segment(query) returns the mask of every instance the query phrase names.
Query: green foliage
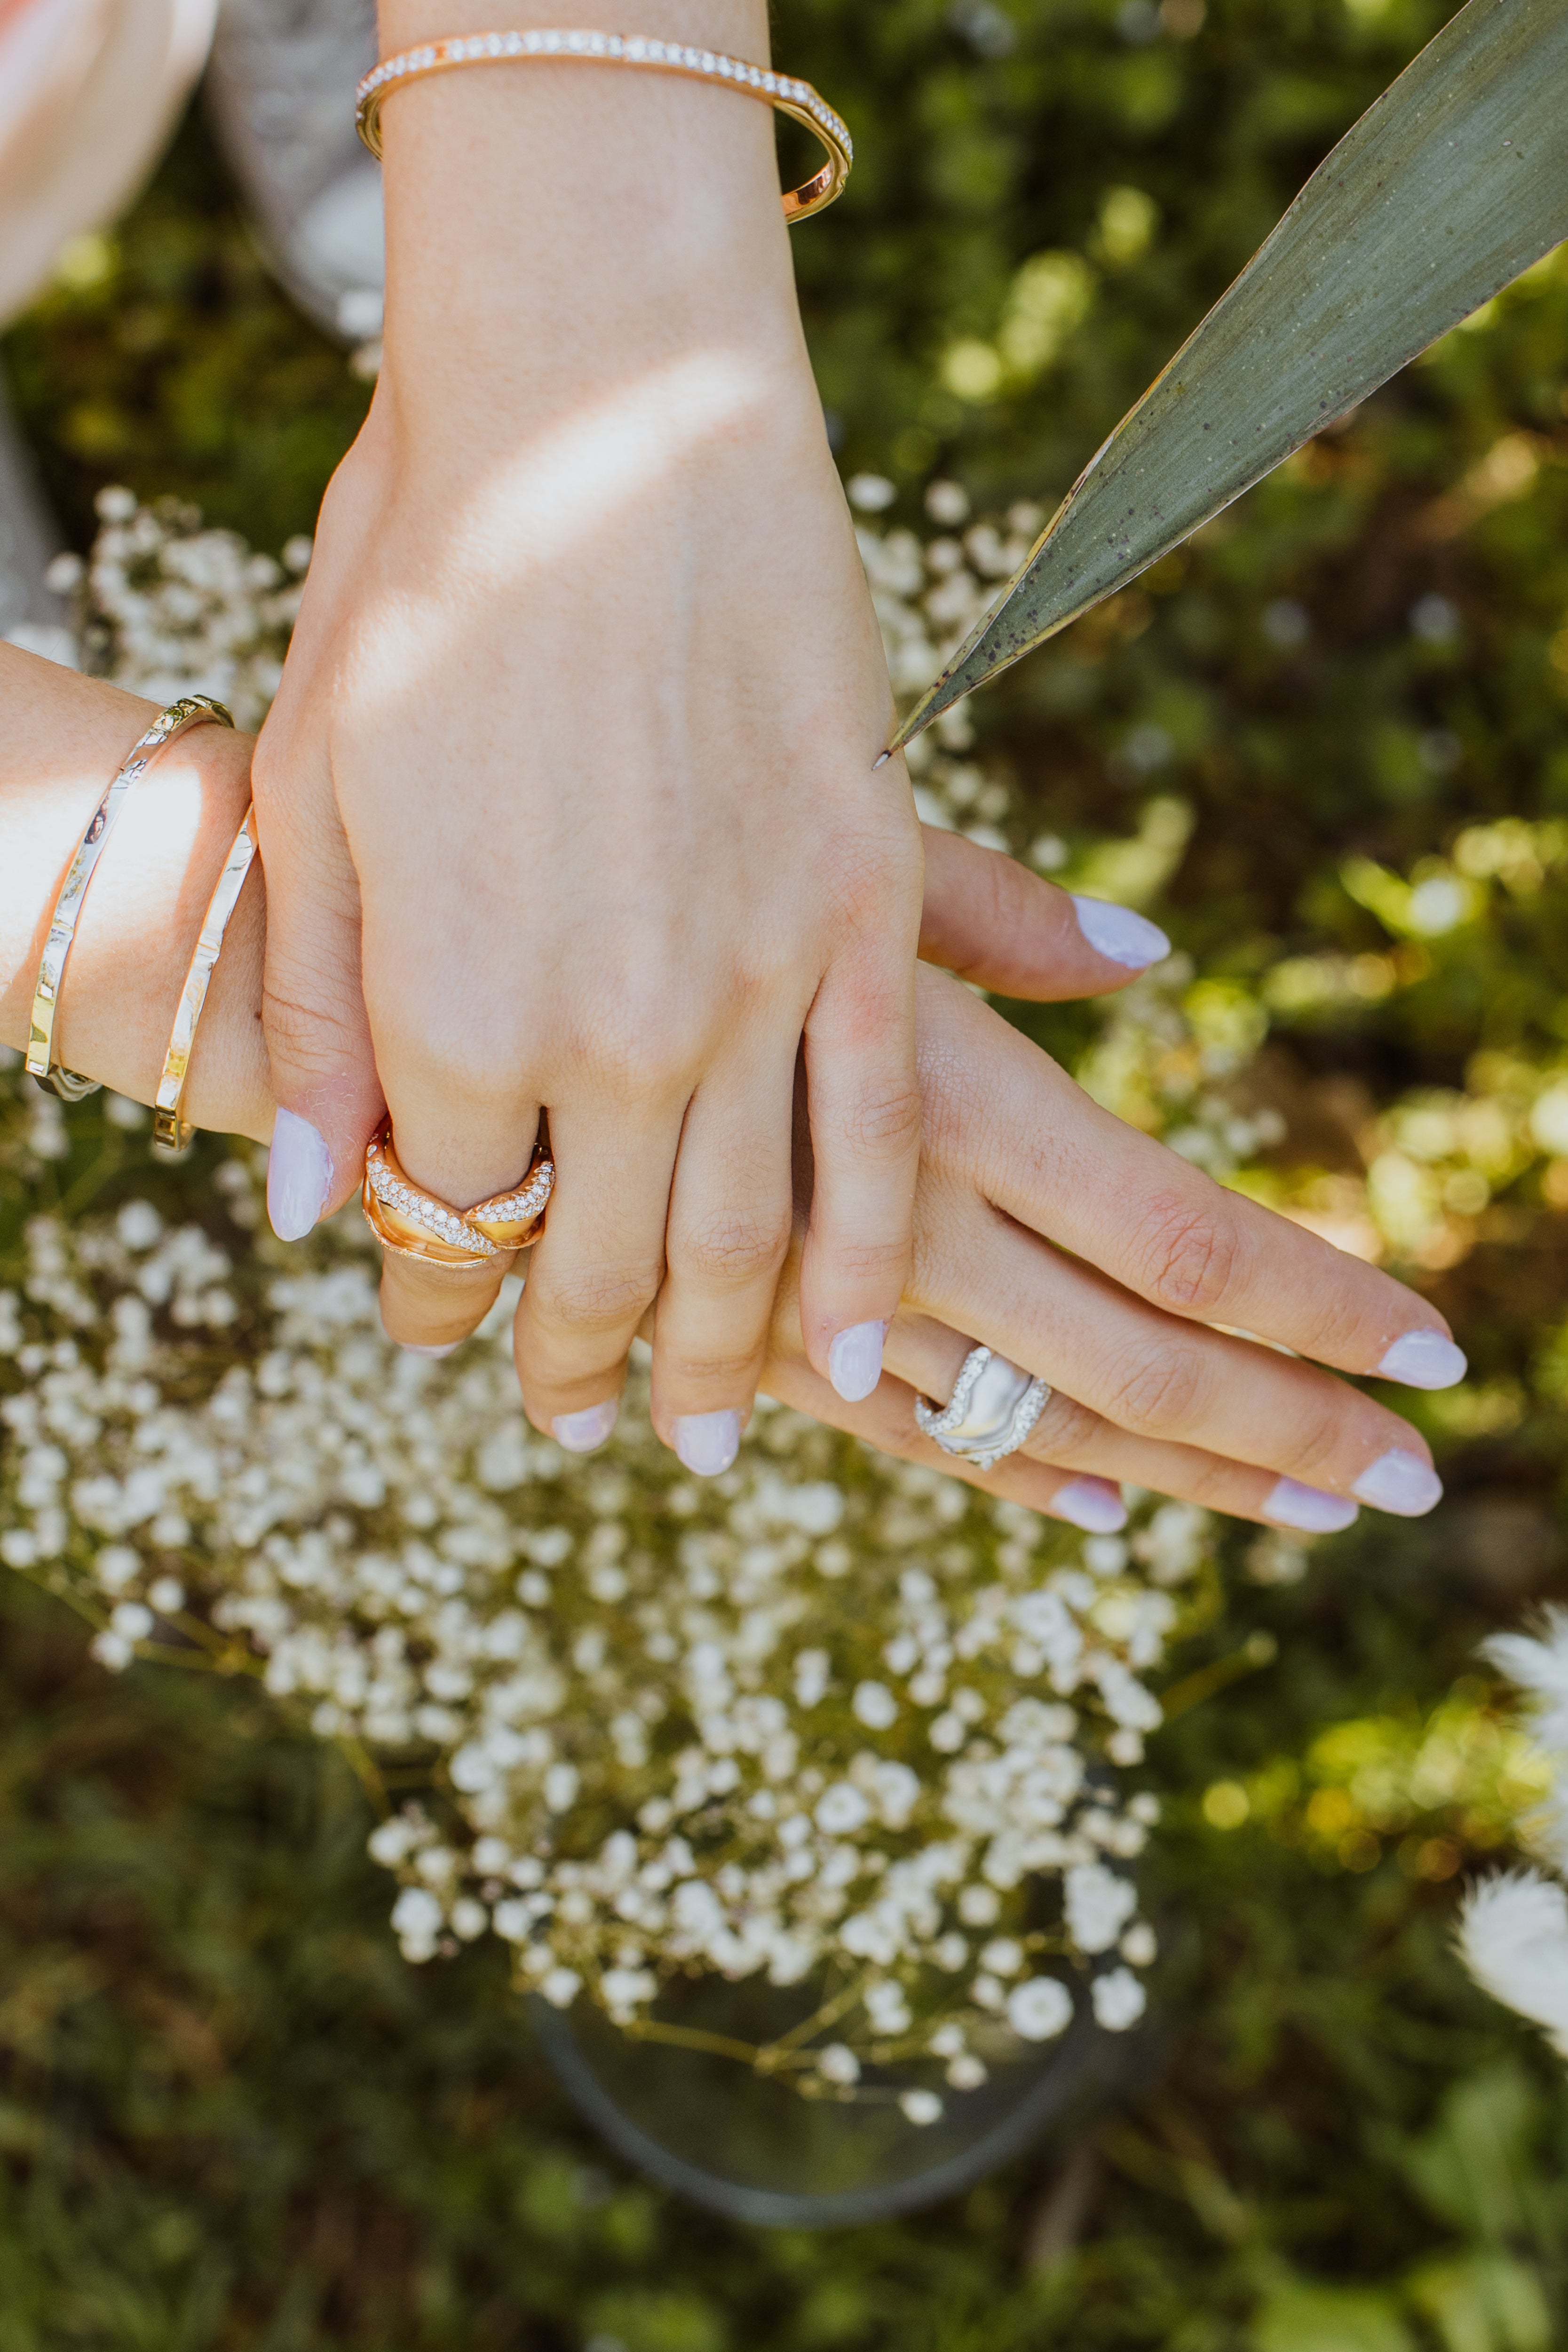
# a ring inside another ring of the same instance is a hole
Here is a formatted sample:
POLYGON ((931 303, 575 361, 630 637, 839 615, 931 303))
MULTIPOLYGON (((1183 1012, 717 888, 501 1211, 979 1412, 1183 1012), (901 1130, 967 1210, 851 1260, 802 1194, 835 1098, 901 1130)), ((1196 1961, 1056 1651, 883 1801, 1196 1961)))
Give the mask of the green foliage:
MULTIPOLYGON (((1027 821, 1111 886, 1145 894, 1194 962, 1205 1041, 1269 1039, 1247 1083, 1287 1118, 1289 1139, 1237 1180, 1416 1271, 1462 1328, 1477 1369, 1465 1389, 1419 1404, 1452 1500, 1424 1527, 1369 1521, 1281 1585, 1274 1555, 1238 1535, 1232 1613, 1194 1654, 1150 1771, 1174 1795, 1151 1891, 1166 1947, 1159 2031, 1139 2080, 1099 2125, 1086 2192, 1049 2147, 946 2212, 843 2238, 761 2237, 713 2223, 631 2184, 573 2123, 527 2048, 495 1953, 413 1972, 396 1959, 358 1786, 242 1689, 137 1668, 114 1685, 84 1663, 78 1633, 25 1591, 5 1591, 0 1656, 0 2352, 447 2352, 860 2347, 920 2352, 1308 2352, 1312 2343, 1515 2352, 1568 2339, 1568 2105, 1560 2065, 1465 1984, 1450 1949, 1455 1888, 1506 1844, 1521 1784, 1476 1643, 1561 1581, 1568 1395, 1568 268, 1552 258, 1137 584, 1014 670, 976 706, 984 758, 1006 773, 1027 821)), ((983 510, 1058 495, 1258 244, 1325 151, 1450 12, 1439 0, 779 0, 776 47, 847 110, 862 157, 845 202, 795 240, 815 352, 846 466, 889 471, 908 514, 933 468, 961 477, 983 510)), ((196 120, 144 199, 6 339, 9 380, 75 545, 104 481, 191 497, 265 548, 305 529, 366 390, 266 280, 196 120)), ((77 1208, 145 1185, 136 1147, 85 1106, 57 1189, 77 1208)), ((1075 1058, 1096 1029, 1071 1011, 1019 1017, 1075 1058)), ((207 1160, 164 1181, 198 1204, 207 1160)))
MULTIPOLYGON (((1518 0, 1506 11, 1471 0, 1327 157, 1251 262, 1101 449, 992 614, 982 619, 902 728, 904 739, 1145 569, 1563 241, 1568 231, 1568 169, 1557 156, 1556 129, 1568 91, 1568 28, 1550 0, 1518 0)), ((1019 272, 989 366, 985 344, 964 346, 959 390, 983 399, 1011 377, 1032 380, 1052 361, 1090 309, 1092 282, 1084 261, 1065 254, 1038 256, 1019 272)), ((1155 207, 1134 189, 1120 189, 1103 205, 1097 246, 1110 258, 1137 257, 1152 235, 1155 207)))

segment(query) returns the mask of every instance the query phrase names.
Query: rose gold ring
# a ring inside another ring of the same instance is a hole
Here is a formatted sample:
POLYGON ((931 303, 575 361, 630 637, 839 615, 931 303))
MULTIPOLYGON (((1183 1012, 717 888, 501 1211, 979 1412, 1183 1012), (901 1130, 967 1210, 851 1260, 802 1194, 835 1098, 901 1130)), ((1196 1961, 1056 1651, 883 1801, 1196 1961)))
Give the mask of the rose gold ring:
POLYGON ((531 1244, 539 1237, 555 1176, 553 1164, 541 1149, 536 1149, 522 1183, 506 1194, 492 1196, 471 1208, 459 1210, 433 1197, 409 1179, 394 1153, 390 1120, 385 1120, 367 1148, 361 1202, 366 1220, 384 1249, 434 1265, 460 1268, 481 1265, 531 1244))

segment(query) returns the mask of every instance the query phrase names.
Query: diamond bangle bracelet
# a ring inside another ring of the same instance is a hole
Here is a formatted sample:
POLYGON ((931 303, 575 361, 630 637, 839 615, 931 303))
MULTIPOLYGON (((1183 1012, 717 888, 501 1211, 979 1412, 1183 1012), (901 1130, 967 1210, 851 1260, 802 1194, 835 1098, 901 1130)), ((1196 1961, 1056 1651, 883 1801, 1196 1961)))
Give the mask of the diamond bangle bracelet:
POLYGON ((708 50, 641 36, 612 35, 596 31, 534 29, 444 38, 399 54, 380 63, 357 87, 355 121, 361 139, 377 159, 382 156, 381 111, 389 92, 406 82, 467 65, 504 61, 581 61, 663 72, 714 83, 760 100, 792 118, 815 135, 828 152, 829 163, 811 179, 783 196, 784 213, 791 225, 825 208, 841 193, 853 163, 853 144, 846 124, 810 83, 708 50))
POLYGON ((125 799, 158 751, 189 728, 207 721, 233 729, 234 719, 225 707, 208 696, 194 694, 183 697, 165 708, 134 744, 101 799, 79 843, 55 906, 35 986, 26 1066, 31 1076, 52 1086, 63 1099, 75 1102, 98 1090, 99 1083, 63 1066, 55 1055, 54 1032, 63 980, 87 890, 125 799))
POLYGON ((185 978, 154 1100, 154 1149, 178 1157, 188 1149, 195 1129, 183 1118, 183 1097, 196 1033, 229 922, 257 851, 256 819, 251 804, 230 847, 214 889, 185 978))

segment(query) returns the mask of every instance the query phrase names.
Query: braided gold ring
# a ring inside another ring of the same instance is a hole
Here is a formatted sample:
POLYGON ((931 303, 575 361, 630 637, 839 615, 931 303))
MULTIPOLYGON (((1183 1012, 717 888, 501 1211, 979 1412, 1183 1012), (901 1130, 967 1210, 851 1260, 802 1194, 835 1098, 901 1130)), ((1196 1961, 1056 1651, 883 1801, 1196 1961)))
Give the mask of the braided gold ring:
POLYGON ((391 1122, 386 1119, 367 1148, 361 1202, 366 1221, 385 1250, 431 1265, 456 1268, 479 1265, 528 1245, 538 1238, 556 1175, 552 1161, 537 1148, 522 1183, 506 1194, 493 1196, 468 1209, 459 1210, 434 1198, 407 1176, 393 1150, 391 1122))

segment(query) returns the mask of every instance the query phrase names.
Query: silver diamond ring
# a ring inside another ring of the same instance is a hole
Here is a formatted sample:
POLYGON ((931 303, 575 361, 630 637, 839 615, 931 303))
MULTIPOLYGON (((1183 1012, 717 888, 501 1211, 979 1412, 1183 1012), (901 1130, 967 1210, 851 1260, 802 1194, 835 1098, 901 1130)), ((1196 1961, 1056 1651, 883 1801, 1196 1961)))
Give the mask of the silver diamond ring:
POLYGON ((986 1471, 1021 1447, 1037 1423, 1051 1392, 1050 1386, 983 1345, 972 1348, 960 1370, 946 1408, 921 1395, 914 1407, 917 1426, 945 1452, 986 1471))

